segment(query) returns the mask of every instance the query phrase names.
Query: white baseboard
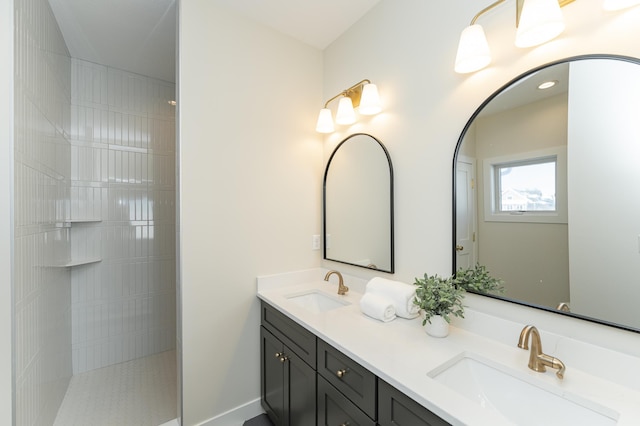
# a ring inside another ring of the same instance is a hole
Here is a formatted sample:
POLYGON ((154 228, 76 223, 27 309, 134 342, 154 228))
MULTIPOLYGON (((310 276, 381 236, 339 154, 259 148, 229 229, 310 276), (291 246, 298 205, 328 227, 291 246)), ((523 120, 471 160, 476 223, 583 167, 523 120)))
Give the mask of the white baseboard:
POLYGON ((240 426, 247 420, 264 413, 264 411, 261 406, 260 399, 260 398, 254 400, 219 415, 213 418, 199 424, 198 426, 240 426))

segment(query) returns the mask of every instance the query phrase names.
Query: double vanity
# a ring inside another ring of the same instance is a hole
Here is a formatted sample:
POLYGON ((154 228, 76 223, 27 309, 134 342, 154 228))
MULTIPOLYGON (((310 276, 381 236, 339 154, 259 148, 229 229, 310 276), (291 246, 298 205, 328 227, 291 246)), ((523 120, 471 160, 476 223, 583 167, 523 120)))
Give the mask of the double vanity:
MULTIPOLYGON (((623 202, 609 190, 629 182, 630 159, 639 158, 632 140, 640 105, 628 102, 630 88, 638 86, 639 59, 612 55, 584 55, 533 68, 505 85, 484 101, 466 124, 456 147, 453 164, 452 273, 478 264, 486 267, 505 284, 502 293, 466 293, 472 307, 465 307, 465 319, 455 318, 448 338, 435 338, 424 333, 420 318, 381 322, 364 315, 359 306, 367 281, 349 276, 343 286, 340 273, 318 269, 258 278, 258 296, 261 300, 261 342, 262 406, 277 425, 286 425, 572 425, 640 425, 640 352, 637 280, 633 280, 639 265, 637 238, 638 205, 626 204, 624 209, 611 209, 623 202), (555 82, 546 91, 538 90, 541 82, 555 82), (341 285, 325 281, 335 273, 341 285), (534 166, 538 173, 522 172, 534 166)), ((356 133, 339 142, 326 165, 323 189, 324 260, 366 269, 363 275, 395 273, 393 168, 387 148, 372 135, 356 133)))
MULTIPOLYGON (((337 295, 337 284, 323 281, 325 271, 318 269, 258 278, 258 296, 261 301, 261 366, 263 407, 277 425, 377 425, 407 424, 412 425, 561 425, 572 424, 605 425, 637 425, 640 421, 640 390, 624 386, 573 366, 568 358, 563 380, 555 375, 559 370, 548 368, 546 372, 536 372, 528 368, 531 351, 518 348, 518 334, 525 325, 503 320, 505 330, 514 330, 511 344, 506 344, 489 333, 478 333, 454 326, 449 336, 442 339, 430 337, 423 330, 420 319, 397 319, 386 324, 361 314, 359 304, 366 282, 352 277, 345 280, 351 289, 346 295, 337 295)), ((483 315, 469 311, 464 321, 475 321, 473 330, 480 328, 483 315)), ((553 355, 559 345, 545 344, 547 333, 541 331, 545 353, 553 355)))

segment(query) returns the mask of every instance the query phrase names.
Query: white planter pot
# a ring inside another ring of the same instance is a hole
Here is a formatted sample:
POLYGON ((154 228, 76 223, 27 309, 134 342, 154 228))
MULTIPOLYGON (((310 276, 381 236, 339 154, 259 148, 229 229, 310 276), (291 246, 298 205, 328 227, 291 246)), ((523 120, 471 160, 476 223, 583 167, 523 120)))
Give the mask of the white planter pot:
POLYGON ((430 318, 430 323, 428 320, 424 326, 427 334, 431 336, 440 338, 445 337, 449 334, 449 324, 441 315, 435 315, 430 318))

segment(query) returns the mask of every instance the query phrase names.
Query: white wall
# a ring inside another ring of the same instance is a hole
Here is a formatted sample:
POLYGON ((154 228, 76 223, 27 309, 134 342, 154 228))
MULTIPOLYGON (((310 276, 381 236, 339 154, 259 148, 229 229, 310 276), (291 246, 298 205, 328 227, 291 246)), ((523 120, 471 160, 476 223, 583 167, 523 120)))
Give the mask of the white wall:
POLYGON ((569 95, 569 142, 568 156, 572 165, 569 169, 569 245, 571 284, 571 307, 573 311, 640 328, 640 318, 637 311, 637 303, 640 298, 638 279, 640 275, 640 199, 630 193, 640 181, 640 121, 640 81, 637 76, 637 65, 623 62, 573 63, 570 69, 571 83, 569 95), (611 299, 612 287, 617 295, 615 304, 602 303, 611 299))
POLYGON ((0 366, 0 424, 12 425, 14 398, 12 380, 12 323, 13 303, 11 287, 12 281, 12 249, 13 245, 12 226, 12 213, 13 203, 11 198, 13 182, 13 133, 14 113, 13 90, 14 13, 13 0, 0 0, 0 55, 3 59, 3 65, 0 69, 0 99, 5 99, 0 105, 0 198, 0 244, 0 366))
MULTIPOLYGON (((464 125, 483 100, 507 82, 531 68, 557 59, 589 53, 608 53, 640 57, 640 46, 635 42, 640 36, 640 6, 613 14, 602 11, 600 0, 574 2, 563 9, 567 25, 565 33, 555 40, 537 48, 519 49, 514 46, 513 2, 509 2, 480 18, 492 49, 493 63, 486 69, 471 75, 456 75, 453 69, 459 34, 477 12, 491 1, 479 4, 457 0, 435 4, 418 0, 384 0, 327 49, 324 57, 325 97, 335 94, 352 82, 366 77, 377 83, 384 105, 384 112, 370 120, 326 137, 324 153, 326 160, 337 142, 350 132, 365 131, 379 138, 388 147, 396 172, 396 279, 410 282, 425 272, 447 274, 451 273, 451 176, 453 152, 464 125)), ((491 312, 502 316, 504 307, 515 320, 524 322, 540 319, 538 311, 502 303, 486 304, 481 298, 469 297, 466 304, 482 310, 490 305, 491 312)), ((594 333, 600 327, 583 321, 558 324, 558 332, 570 327, 572 336, 603 344, 602 336, 620 334, 609 327, 594 333)), ((626 333, 626 344, 613 344, 618 350, 637 354, 638 334, 626 333)), ((323 261, 325 266, 366 277, 378 274, 323 261)))
MULTIPOLYGON (((323 265, 365 277, 381 274, 330 262, 320 262, 320 254, 309 250, 311 234, 320 232, 321 173, 334 146, 348 134, 361 130, 379 138, 389 150, 395 170, 396 279, 410 282, 424 272, 446 274, 451 272, 451 176, 454 147, 467 120, 487 96, 512 78, 541 63, 584 53, 617 53, 639 57, 640 7, 617 13, 602 13, 599 0, 583 0, 564 7, 568 27, 564 36, 542 47, 522 50, 513 47, 513 2, 508 3, 482 18, 495 57, 492 67, 467 77, 452 72, 459 34, 483 5, 460 0, 436 3, 419 0, 384 0, 324 52, 324 65, 320 53, 224 11, 205 0, 182 0, 180 25, 181 221, 183 320, 184 424, 193 425, 258 397, 258 320, 254 280, 257 275, 323 265), (313 130, 318 109, 330 97, 365 77, 378 84, 385 112, 326 137, 323 151, 313 130)), ((621 338, 611 348, 632 352, 637 345, 637 335, 572 321, 557 321, 551 313, 560 334, 571 328, 574 337, 598 340, 614 333, 621 338)), ((470 296, 468 305, 521 321, 539 320, 535 311, 470 296)))
POLYGON ((259 315, 255 276, 319 266, 320 252, 311 250, 311 235, 320 233, 322 166, 322 140, 314 131, 317 112, 322 105, 322 65, 321 52, 226 11, 207 0, 182 0, 180 8, 179 64, 180 180, 180 224, 182 308, 183 425, 195 425, 259 397, 259 315))

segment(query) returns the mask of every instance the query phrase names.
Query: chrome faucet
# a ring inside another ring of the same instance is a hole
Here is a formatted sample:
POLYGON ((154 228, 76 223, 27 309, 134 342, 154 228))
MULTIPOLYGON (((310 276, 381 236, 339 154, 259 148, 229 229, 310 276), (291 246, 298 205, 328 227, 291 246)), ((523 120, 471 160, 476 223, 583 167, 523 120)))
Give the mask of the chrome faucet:
POLYGON ((556 358, 542 353, 542 346, 539 332, 535 326, 531 325, 527 325, 522 330, 519 338, 518 347, 526 350, 529 349, 528 344, 529 340, 531 340, 531 347, 528 367, 537 372, 546 372, 546 366, 557 369, 556 375, 559 379, 563 379, 565 370, 565 366, 563 362, 556 358))
POLYGON ((340 272, 339 272, 335 270, 331 270, 325 275, 324 280, 328 282, 329 278, 332 274, 336 274, 337 275, 339 280, 338 283, 338 294, 340 295, 344 295, 348 292, 349 288, 348 287, 344 285, 343 278, 340 272))

